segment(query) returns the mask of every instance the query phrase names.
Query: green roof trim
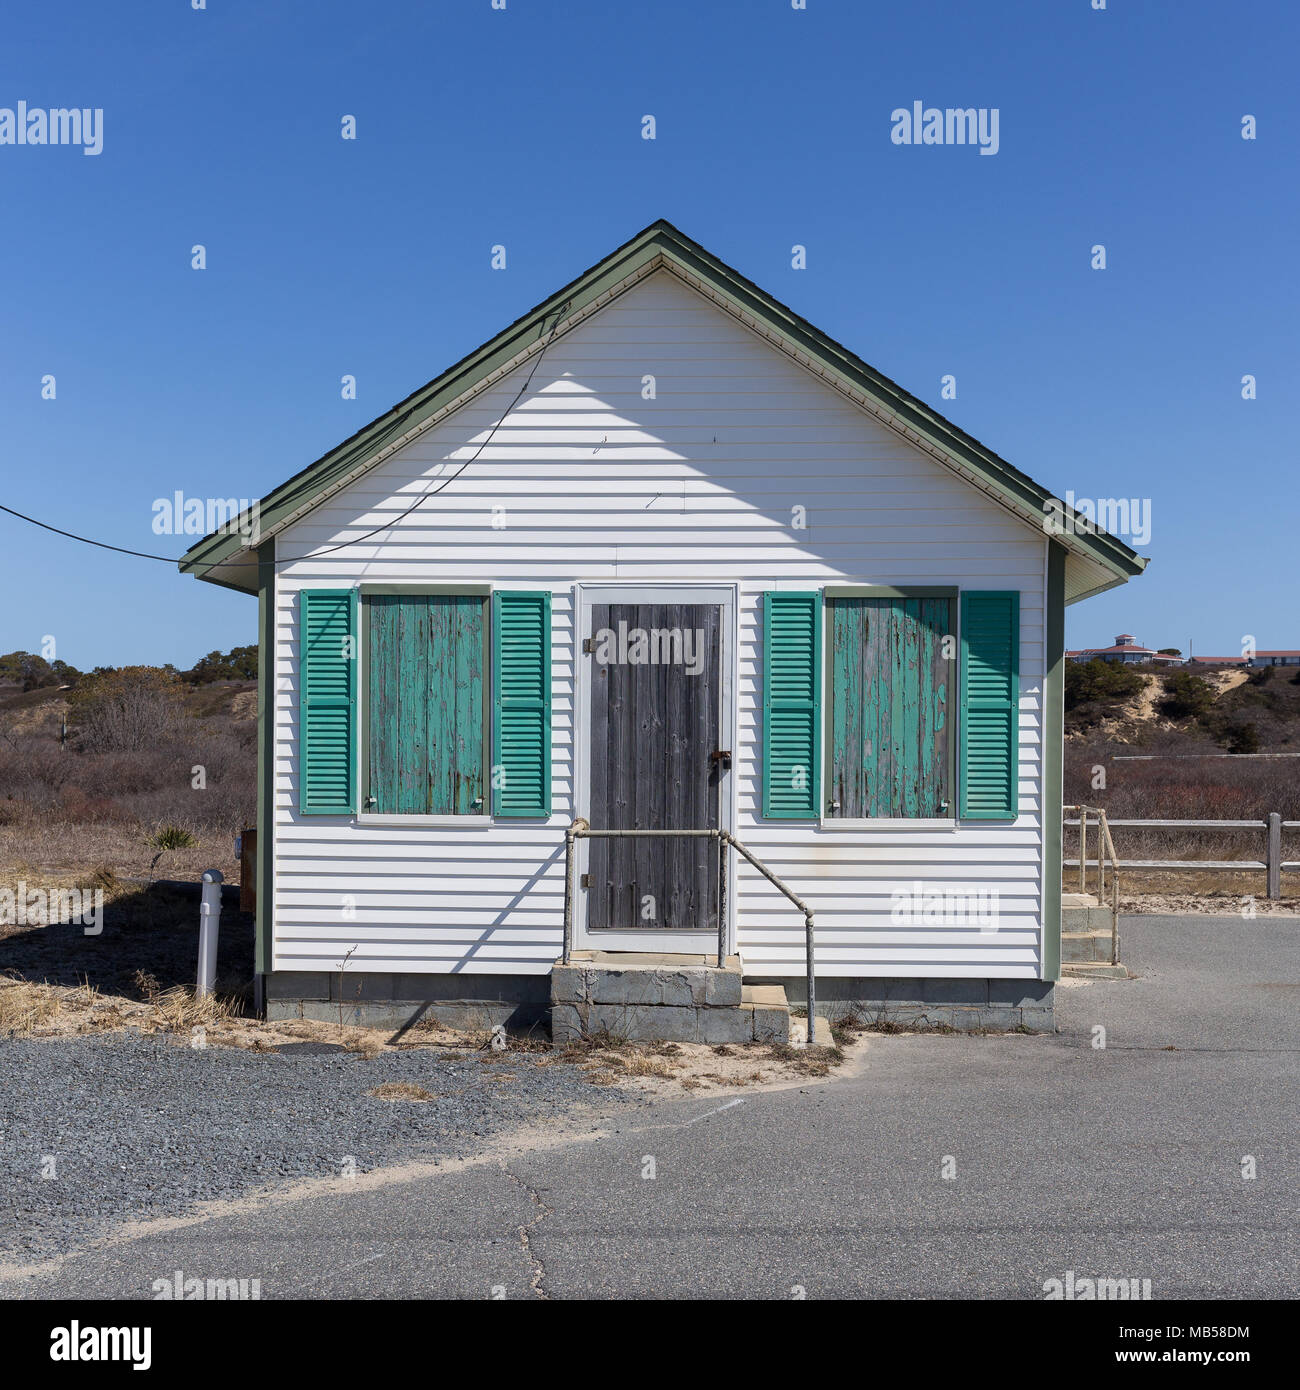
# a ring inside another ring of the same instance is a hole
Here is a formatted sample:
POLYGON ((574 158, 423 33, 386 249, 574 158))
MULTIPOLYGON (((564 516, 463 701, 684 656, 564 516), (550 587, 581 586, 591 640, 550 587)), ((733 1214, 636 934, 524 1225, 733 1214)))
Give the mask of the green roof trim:
MULTIPOLYGON (((893 419, 904 433, 973 475, 971 480, 1018 512, 1043 518, 1045 505, 1055 500, 1065 515, 1069 511, 1049 492, 662 219, 651 225, 474 351, 268 494, 259 504, 260 534, 272 534, 305 512, 426 421, 510 366, 560 323, 587 310, 636 274, 663 263, 714 293, 780 336, 852 395, 862 395, 893 419)), ((235 524, 196 543, 177 561, 181 572, 256 593, 256 571, 231 581, 218 579, 210 572, 250 546, 235 524)), ((1065 547, 1100 563, 1114 578, 1093 593, 1142 572, 1147 560, 1104 530, 1057 537, 1065 547)))

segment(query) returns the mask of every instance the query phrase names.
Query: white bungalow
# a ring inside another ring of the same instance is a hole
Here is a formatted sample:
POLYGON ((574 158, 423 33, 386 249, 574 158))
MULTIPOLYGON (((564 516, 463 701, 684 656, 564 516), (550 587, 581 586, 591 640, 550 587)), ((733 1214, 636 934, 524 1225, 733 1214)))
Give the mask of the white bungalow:
MULTIPOLYGON (((257 969, 269 1014, 335 1016, 340 988, 357 1018, 392 1023, 420 1012, 544 1022, 565 934, 567 828, 724 831, 815 912, 817 1001, 967 1024, 1050 1026, 1053 982, 1059 977, 1063 625, 1065 605, 1126 582, 1146 561, 1108 534, 1044 527, 1049 493, 665 222, 657 222, 261 501, 253 536, 245 519, 191 548, 181 570, 259 595, 260 717, 257 969)), ((631 963, 644 951, 702 969, 722 939, 731 972, 803 998, 805 919, 773 882, 716 834, 688 838, 575 838, 570 942, 578 962, 631 963)))

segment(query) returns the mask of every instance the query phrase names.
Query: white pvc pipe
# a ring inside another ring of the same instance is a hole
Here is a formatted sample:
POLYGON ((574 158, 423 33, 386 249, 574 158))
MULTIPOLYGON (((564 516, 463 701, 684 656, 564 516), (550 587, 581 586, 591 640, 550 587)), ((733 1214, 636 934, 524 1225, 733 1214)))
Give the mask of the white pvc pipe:
POLYGON ((200 911, 200 932, 196 994, 201 997, 212 993, 215 982, 223 874, 218 870, 212 869, 203 872, 200 911))

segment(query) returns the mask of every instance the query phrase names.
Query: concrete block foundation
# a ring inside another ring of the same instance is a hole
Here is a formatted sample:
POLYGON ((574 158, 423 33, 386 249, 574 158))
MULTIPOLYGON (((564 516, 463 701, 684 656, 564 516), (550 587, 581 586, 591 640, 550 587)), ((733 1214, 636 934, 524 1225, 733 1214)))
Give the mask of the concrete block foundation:
MULTIPOLYGON (((852 1012, 865 1020, 919 1028, 952 1028, 962 1031, 1009 1031, 1023 1027, 1038 1032, 1054 1032, 1054 984, 1049 981, 1016 979, 872 978, 831 977, 816 980, 818 1015, 833 1019, 852 1012)), ((774 982, 784 984, 790 1005, 806 1005, 806 981, 793 977, 774 982)))
POLYGON ((546 1032, 550 1003, 548 975, 401 974, 392 972, 343 973, 328 973, 279 971, 264 976, 266 1016, 270 1020, 308 1019, 338 1023, 342 1003, 342 1021, 349 1025, 399 1030, 429 1018, 455 1028, 475 1029, 505 1026, 511 1033, 546 1032))
MULTIPOLYGON (((304 1019, 334 1022, 349 1024, 398 1031, 429 1018, 456 1028, 487 1029, 501 1024, 514 1033, 550 1034, 557 1044, 603 1032, 624 1039, 713 1043, 791 1042, 791 1006, 806 1005, 805 981, 800 977, 744 978, 739 957, 729 957, 722 972, 701 957, 596 957, 575 953, 570 966, 555 966, 549 975, 446 975, 379 972, 343 974, 275 971, 264 978, 267 1018, 273 1020, 304 1019)), ((920 1028, 1054 1031, 1054 985, 1040 980, 891 979, 823 977, 817 981, 819 1018, 832 1019, 852 1011, 864 1019, 920 1028)))

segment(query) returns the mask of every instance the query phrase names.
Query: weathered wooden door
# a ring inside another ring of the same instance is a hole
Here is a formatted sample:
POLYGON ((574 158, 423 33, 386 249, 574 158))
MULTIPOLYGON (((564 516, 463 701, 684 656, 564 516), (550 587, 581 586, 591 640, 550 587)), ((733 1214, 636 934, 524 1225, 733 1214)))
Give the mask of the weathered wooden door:
MULTIPOLYGON (((720 788, 730 760, 720 742, 722 690, 722 606, 716 603, 672 602, 592 603, 589 628, 590 752, 589 820, 593 829, 712 829, 720 826, 720 788)), ((718 931, 718 843, 705 837, 589 840, 587 928, 595 932, 718 931)))

